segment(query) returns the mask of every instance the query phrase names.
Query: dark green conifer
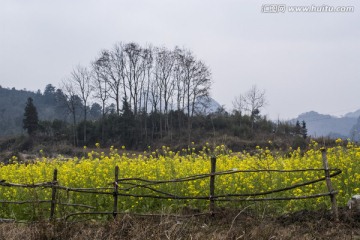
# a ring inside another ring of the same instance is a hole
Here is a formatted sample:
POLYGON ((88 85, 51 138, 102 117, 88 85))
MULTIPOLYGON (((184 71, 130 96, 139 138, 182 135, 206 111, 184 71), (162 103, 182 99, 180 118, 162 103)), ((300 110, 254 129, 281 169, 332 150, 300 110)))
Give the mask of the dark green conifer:
POLYGON ((306 123, 303 119, 302 124, 301 133, 303 138, 306 139, 307 137, 307 132, 306 123))
POLYGON ((33 99, 30 97, 29 97, 26 104, 23 122, 23 128, 27 131, 30 136, 33 136, 38 128, 38 115, 37 110, 33 103, 33 99))

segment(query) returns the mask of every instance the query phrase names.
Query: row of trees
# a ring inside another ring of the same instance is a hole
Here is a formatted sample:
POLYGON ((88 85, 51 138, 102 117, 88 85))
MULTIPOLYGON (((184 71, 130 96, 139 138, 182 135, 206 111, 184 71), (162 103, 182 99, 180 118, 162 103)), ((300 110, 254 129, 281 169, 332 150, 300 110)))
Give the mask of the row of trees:
POLYGON ((211 84, 211 73, 209 69, 202 61, 198 60, 190 50, 177 48, 170 50, 164 47, 157 47, 149 46, 143 47, 135 43, 118 43, 110 50, 103 50, 88 67, 78 66, 74 68, 70 75, 61 86, 62 94, 58 94, 63 100, 72 116, 74 140, 75 145, 77 141, 76 127, 77 123, 76 119, 78 106, 82 105, 83 115, 83 141, 87 142, 87 121, 89 101, 95 99, 99 101, 102 109, 102 121, 104 122, 109 110, 115 110, 115 114, 119 116, 127 111, 132 113, 138 130, 139 138, 149 139, 148 124, 152 124, 153 129, 158 127, 160 137, 174 134, 174 125, 170 123, 169 111, 177 112, 177 122, 181 130, 176 133, 181 134, 185 126, 189 142, 191 138, 192 120, 199 104, 206 104, 211 84), (158 116, 149 122, 146 117, 151 113, 158 116))
MULTIPOLYGON (((156 145, 165 144, 183 146, 189 144, 179 135, 172 136, 168 135, 161 137, 159 130, 160 113, 151 112, 137 119, 131 109, 127 101, 123 101, 121 115, 117 115, 115 107, 108 112, 103 119, 101 116, 101 108, 97 110, 98 118, 94 118, 95 102, 88 110, 92 120, 86 122, 82 121, 75 126, 68 121, 57 119, 52 121, 46 120, 38 121, 37 110, 31 97, 26 104, 23 122, 23 126, 32 137, 36 133, 40 136, 49 137, 50 142, 67 141, 72 142, 74 130, 77 136, 83 139, 83 134, 84 125, 87 124, 87 141, 79 144, 92 145, 101 140, 103 146, 116 144, 119 145, 125 145, 130 148, 145 148, 149 145, 156 145), (142 119, 146 120, 151 142, 146 142, 141 133, 142 130, 137 127, 142 119)), ((243 115, 238 109, 229 114, 224 108, 220 107, 217 111, 207 114, 200 114, 192 117, 193 129, 195 133, 191 141, 202 142, 222 139, 227 136, 231 138, 238 139, 232 142, 234 148, 242 147, 241 141, 266 141, 270 139, 288 139, 294 142, 296 146, 306 147, 305 141, 307 134, 306 126, 305 122, 293 124, 279 121, 275 123, 266 119, 266 117, 259 114, 249 114, 245 111, 243 115)), ((170 110, 168 114, 169 121, 175 133, 181 131, 181 126, 178 121, 178 115, 182 114, 181 119, 187 122, 188 118, 184 112, 179 112, 175 110, 170 110)), ((44 93, 48 101, 59 101, 62 97, 62 90, 57 90, 48 84, 44 93)), ((81 110, 83 106, 79 106, 78 110, 81 110)), ((82 118, 82 115, 78 115, 77 118, 82 118)), ((162 118, 164 123, 164 115, 162 118)))
POLYGON ((254 86, 248 91, 235 98, 233 113, 228 113, 223 107, 219 107, 216 111, 206 112, 209 102, 209 93, 211 86, 211 73, 208 67, 201 61, 196 59, 193 53, 186 49, 175 48, 171 50, 166 48, 149 46, 143 47, 135 43, 118 43, 110 50, 103 50, 88 67, 80 66, 75 67, 68 77, 62 83, 61 87, 57 89, 50 84, 46 86, 44 94, 37 93, 38 101, 44 101, 55 106, 58 118, 41 121, 37 127, 32 130, 34 125, 28 118, 29 112, 34 107, 30 98, 25 109, 24 127, 31 136, 37 131, 43 135, 64 140, 70 140, 75 145, 86 145, 101 141, 102 145, 118 143, 131 147, 143 147, 158 140, 171 144, 188 144, 192 141, 223 135, 228 135, 238 137, 242 139, 255 139, 259 136, 268 136, 281 135, 300 136, 304 128, 287 124, 274 123, 259 114, 261 110, 266 104, 265 91, 261 90, 254 86))

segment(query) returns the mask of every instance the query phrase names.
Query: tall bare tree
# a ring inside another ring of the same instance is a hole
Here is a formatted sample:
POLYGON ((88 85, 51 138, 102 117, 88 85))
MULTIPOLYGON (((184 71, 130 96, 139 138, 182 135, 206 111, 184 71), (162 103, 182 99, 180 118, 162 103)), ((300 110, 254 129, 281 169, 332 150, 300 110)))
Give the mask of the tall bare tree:
POLYGON ((196 109, 196 104, 198 103, 202 105, 206 108, 209 102, 208 99, 210 91, 211 83, 211 73, 208 67, 201 61, 197 61, 197 62, 194 69, 193 70, 195 74, 194 75, 191 86, 191 92, 192 100, 191 105, 192 103, 191 110, 191 117, 193 117, 196 109))
POLYGON ((61 99, 57 99, 64 104, 67 108, 69 112, 72 116, 73 124, 73 142, 74 146, 77 146, 77 141, 78 141, 76 128, 77 120, 76 118, 77 114, 77 110, 80 105, 81 107, 81 100, 76 94, 76 92, 73 81, 70 79, 66 79, 62 81, 62 84, 60 88, 62 93, 57 96, 61 99))
MULTIPOLYGON (((125 88, 124 81, 125 81, 125 66, 126 64, 123 49, 123 43, 114 44, 113 51, 103 50, 100 56, 96 61, 96 64, 102 74, 104 79, 106 79, 110 90, 109 95, 110 98, 114 99, 116 106, 116 111, 119 116, 120 112, 120 104, 122 87, 125 88)), ((127 97, 125 89, 124 90, 125 98, 127 97)))
POLYGON ((151 72, 153 65, 153 49, 151 45, 149 45, 143 49, 143 59, 144 57, 143 65, 144 63, 143 80, 141 81, 140 100, 139 108, 142 112, 144 129, 143 133, 144 135, 145 142, 148 142, 148 129, 147 122, 149 99, 150 86, 151 80, 151 72))
POLYGON ((148 113, 149 96, 150 90, 150 86, 152 79, 151 70, 152 72, 153 64, 153 50, 152 46, 148 46, 144 51, 144 55, 146 60, 146 71, 145 69, 146 80, 144 85, 143 92, 142 92, 144 96, 143 98, 143 102, 144 112, 147 113, 148 113))
MULTIPOLYGON (((173 72, 175 61, 174 52, 170 51, 165 48, 156 48, 155 65, 155 73, 156 77, 155 78, 159 87, 160 93, 160 111, 164 112, 165 120, 165 131, 169 131, 169 122, 168 115, 170 99, 173 97, 173 93, 175 88, 175 81, 173 77, 173 72), (162 107, 162 103, 165 105, 162 107)), ((162 127, 161 121, 160 126, 162 127)))
POLYGON ((91 83, 91 74, 90 70, 85 67, 78 65, 71 73, 71 79, 73 82, 76 90, 78 94, 81 98, 83 104, 84 122, 84 139, 83 137, 84 145, 87 141, 86 135, 87 129, 87 115, 88 101, 91 94, 93 90, 93 87, 91 83))
POLYGON ((107 102, 109 98, 109 93, 110 89, 108 81, 108 77, 106 73, 102 67, 101 66, 99 62, 95 61, 92 64, 93 71, 92 78, 92 82, 94 90, 94 96, 95 98, 100 100, 101 101, 102 109, 102 119, 101 117, 102 122, 101 126, 102 136, 102 142, 104 142, 105 128, 104 124, 107 105, 107 102))
MULTIPOLYGON (((182 118, 183 114, 182 114, 185 110, 185 95, 186 91, 185 86, 185 71, 183 67, 182 68, 183 58, 183 50, 182 50, 177 47, 176 47, 174 51, 175 63, 173 74, 174 79, 175 83, 176 102, 178 119, 178 128, 181 129, 184 123, 182 118)), ((181 136, 181 131, 179 133, 181 136)))
POLYGON ((192 117, 194 116, 196 103, 199 99, 208 97, 211 84, 211 73, 208 67, 201 61, 196 60, 192 52, 188 50, 182 50, 177 52, 177 59, 180 65, 182 74, 183 92, 184 92, 183 101, 183 106, 186 105, 186 113, 188 117, 188 141, 191 142, 192 117))
POLYGON ((106 113, 106 104, 109 98, 109 90, 110 92, 109 82, 107 74, 103 70, 99 62, 96 61, 92 63, 93 74, 92 75, 92 84, 94 91, 94 96, 95 98, 100 100, 101 101, 102 111, 102 116, 104 117, 106 113))
POLYGON ((127 80, 125 85, 129 91, 130 99, 129 103, 133 110, 134 115, 137 116, 139 109, 138 105, 139 105, 141 95, 140 91, 144 81, 146 73, 147 64, 147 60, 144 56, 144 49, 139 46, 138 44, 134 43, 129 43, 124 46, 124 51, 127 62, 125 66, 125 76, 127 80))

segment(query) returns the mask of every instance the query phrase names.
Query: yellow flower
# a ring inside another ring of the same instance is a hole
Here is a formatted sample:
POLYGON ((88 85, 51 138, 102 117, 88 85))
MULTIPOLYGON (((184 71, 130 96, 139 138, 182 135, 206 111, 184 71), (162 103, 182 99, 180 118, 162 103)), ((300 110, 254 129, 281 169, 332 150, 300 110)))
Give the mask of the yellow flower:
MULTIPOLYGON (((125 151, 120 155, 113 146, 108 156, 103 152, 92 151, 80 158, 65 159, 60 156, 56 158, 47 158, 43 156, 33 163, 19 164, 15 156, 11 159, 15 163, 7 164, 0 164, 0 178, 10 183, 39 183, 52 181, 54 168, 58 169, 58 181, 61 186, 81 188, 98 188, 111 187, 107 191, 112 192, 115 165, 119 167, 120 171, 119 178, 140 178, 146 180, 162 180, 179 179, 195 175, 208 174, 211 167, 210 161, 211 155, 205 151, 198 153, 190 151, 194 146, 175 152, 165 146, 160 151, 156 149, 134 155, 125 151)), ((256 151, 231 154, 223 144, 214 148, 219 153, 217 157, 216 172, 232 170, 266 170, 259 172, 240 172, 224 175, 217 175, 215 179, 215 195, 224 195, 234 193, 255 193, 278 189, 324 177, 324 171, 284 172, 273 172, 268 170, 322 169, 322 154, 316 142, 312 142, 310 150, 303 152, 294 149, 287 155, 258 147, 256 151)), ((332 179, 333 189, 340 191, 336 196, 340 206, 345 205, 351 195, 359 193, 360 169, 360 148, 354 143, 350 143, 345 147, 337 146, 326 150, 330 168, 339 168, 344 172, 332 179)), ((138 198, 130 198, 122 196, 120 207, 122 211, 146 212, 157 211, 162 207, 167 208, 175 206, 179 208, 183 205, 189 205, 202 209, 208 209, 208 201, 200 201, 190 200, 178 202, 178 200, 170 201, 164 201, 160 199, 138 198)), ((151 188, 174 195, 187 197, 194 196, 209 196, 209 177, 190 181, 152 185, 151 188)), ((57 193, 60 198, 73 203, 95 206, 97 211, 109 211, 112 207, 109 197, 101 194, 91 197, 87 194, 69 192, 59 189, 57 193)), ((0 185, 0 200, 25 201, 31 199, 45 200, 51 198, 51 189, 28 189, 5 187, 0 185)), ((276 211, 292 211, 304 209, 315 209, 329 206, 328 198, 316 198, 297 201, 282 201, 273 205, 269 202, 269 207, 273 206, 276 211)), ((273 193, 271 197, 300 196, 312 195, 326 192, 326 182, 320 182, 279 193, 273 193)), ((31 207, 23 205, 8 212, 4 211, 2 217, 15 217, 19 219, 26 219, 31 207)), ((158 195, 147 188, 130 188, 126 193, 136 195, 158 195)), ((144 184, 140 181, 134 181, 129 185, 119 181, 119 189, 128 188, 137 184, 144 184)), ((234 206, 226 202, 217 202, 220 207, 234 206)), ((247 206, 241 203, 237 207, 247 206)))

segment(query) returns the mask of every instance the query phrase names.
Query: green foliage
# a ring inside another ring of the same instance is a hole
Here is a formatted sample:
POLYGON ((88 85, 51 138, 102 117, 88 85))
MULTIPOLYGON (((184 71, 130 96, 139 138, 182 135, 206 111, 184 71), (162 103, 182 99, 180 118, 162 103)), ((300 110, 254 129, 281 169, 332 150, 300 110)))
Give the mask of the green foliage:
POLYGON ((302 125, 301 130, 300 132, 303 138, 306 139, 307 137, 307 133, 306 122, 304 121, 302 121, 302 125))
POLYGON ((26 104, 23 122, 23 128, 27 130, 28 134, 31 136, 33 136, 38 128, 39 124, 38 123, 38 115, 37 110, 33 103, 33 99, 30 97, 29 97, 26 104))
MULTIPOLYGON (((87 121, 86 124, 86 131, 87 141, 85 142, 80 142, 79 145, 88 145, 89 143, 93 145, 97 142, 99 142, 99 136, 101 136, 101 132, 99 132, 95 123, 90 121, 87 121)), ((79 139, 84 139, 84 127, 85 123, 86 122, 82 121, 77 125, 77 134, 79 137, 79 139)))

